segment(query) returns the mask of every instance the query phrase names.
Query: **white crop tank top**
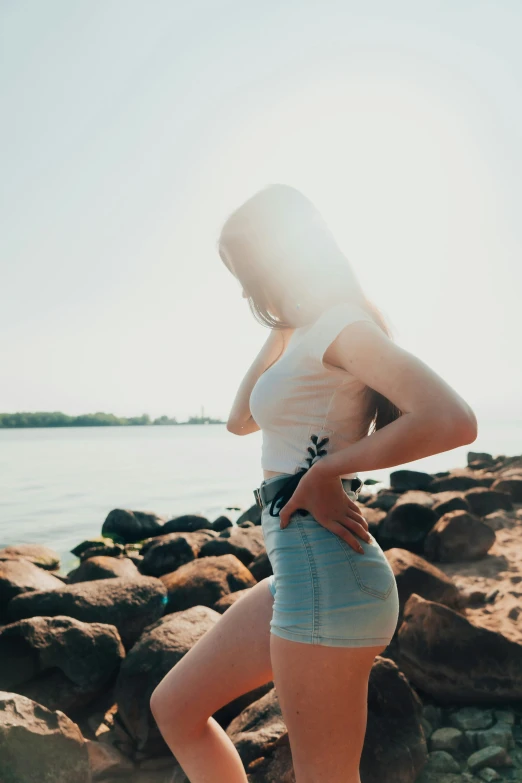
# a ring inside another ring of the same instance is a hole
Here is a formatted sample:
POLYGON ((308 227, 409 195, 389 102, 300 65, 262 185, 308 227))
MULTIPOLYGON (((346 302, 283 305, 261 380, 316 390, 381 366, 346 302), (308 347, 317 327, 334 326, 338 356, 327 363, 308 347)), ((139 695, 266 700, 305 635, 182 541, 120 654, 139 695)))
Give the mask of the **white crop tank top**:
MULTIPOLYGON (((250 398, 250 410, 253 418, 262 431, 262 445, 261 468, 265 470, 292 474, 312 465, 326 453, 331 454, 357 441, 368 432, 361 432, 366 411, 364 393, 367 386, 356 377, 344 370, 323 364, 323 356, 329 346, 346 325, 361 320, 375 322, 365 310, 356 304, 342 302, 328 308, 312 323, 295 329, 291 335, 283 355, 260 376, 252 390, 250 398), (317 446, 325 436, 329 441, 318 452, 317 446)), ((341 478, 355 478, 358 473, 345 473, 341 478)))

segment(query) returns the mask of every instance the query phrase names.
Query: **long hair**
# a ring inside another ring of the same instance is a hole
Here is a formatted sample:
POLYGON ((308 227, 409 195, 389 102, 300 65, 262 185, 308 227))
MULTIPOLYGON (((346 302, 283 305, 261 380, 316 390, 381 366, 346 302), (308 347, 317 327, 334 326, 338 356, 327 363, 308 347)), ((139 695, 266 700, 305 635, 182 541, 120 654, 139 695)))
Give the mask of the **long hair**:
MULTIPOLYGON (((338 245, 332 233, 314 204, 297 189, 283 184, 270 184, 261 189, 228 216, 221 229, 217 242, 217 250, 224 264, 243 286, 251 312, 258 322, 271 328, 296 328, 315 321, 325 309, 342 302, 355 303, 364 309, 378 326, 392 339, 391 331, 380 310, 366 296, 349 261, 338 245), (295 309, 296 300, 300 308, 295 309)), ((364 432, 377 431, 403 414, 390 400, 367 386, 364 432)))

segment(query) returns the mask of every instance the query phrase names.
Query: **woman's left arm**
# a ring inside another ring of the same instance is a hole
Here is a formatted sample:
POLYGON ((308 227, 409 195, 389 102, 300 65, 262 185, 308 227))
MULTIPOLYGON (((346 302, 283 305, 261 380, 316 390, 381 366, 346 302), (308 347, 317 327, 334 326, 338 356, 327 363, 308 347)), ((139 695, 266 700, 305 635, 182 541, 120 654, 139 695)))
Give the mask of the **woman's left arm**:
POLYGON ((312 466, 315 471, 325 476, 339 476, 348 472, 370 471, 402 464, 474 442, 477 436, 477 421, 473 410, 455 390, 421 360, 395 343, 376 325, 359 320, 343 329, 328 349, 329 360, 342 367, 395 404, 404 415, 372 434, 331 455, 327 455, 312 466))

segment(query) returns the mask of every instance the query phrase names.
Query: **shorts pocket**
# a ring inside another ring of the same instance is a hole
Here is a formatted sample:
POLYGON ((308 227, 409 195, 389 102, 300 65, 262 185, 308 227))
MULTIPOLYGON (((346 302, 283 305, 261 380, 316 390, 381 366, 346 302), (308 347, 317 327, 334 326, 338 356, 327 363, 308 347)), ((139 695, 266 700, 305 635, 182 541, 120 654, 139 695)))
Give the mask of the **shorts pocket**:
POLYGON ((373 538, 371 542, 355 537, 364 549, 364 553, 356 553, 351 546, 335 533, 329 531, 336 539, 349 560, 356 580, 360 589, 380 599, 385 600, 391 592, 395 584, 395 575, 382 550, 373 538))

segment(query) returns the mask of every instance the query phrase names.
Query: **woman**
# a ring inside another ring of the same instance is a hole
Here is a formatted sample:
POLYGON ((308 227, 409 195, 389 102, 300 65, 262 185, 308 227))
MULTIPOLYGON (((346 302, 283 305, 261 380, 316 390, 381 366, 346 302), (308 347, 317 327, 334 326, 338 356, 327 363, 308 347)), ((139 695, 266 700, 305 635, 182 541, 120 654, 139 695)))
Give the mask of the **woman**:
POLYGON ((381 548, 371 534, 355 500, 361 485, 356 473, 398 465, 473 442, 477 433, 476 417, 466 402, 422 361, 392 342, 380 312, 365 296, 350 265, 314 206, 295 188, 274 184, 259 191, 227 218, 217 243, 220 257, 241 286, 254 316, 272 331, 239 387, 226 427, 238 436, 261 430, 263 481, 254 493, 261 508, 261 522, 273 575, 260 581, 229 609, 160 682, 151 698, 151 708, 163 736, 192 783, 245 783, 247 776, 234 745, 212 715, 226 703, 272 680, 286 724, 297 783, 360 783, 359 765, 366 728, 368 679, 375 657, 384 651, 396 628, 399 606, 395 577, 381 548))

